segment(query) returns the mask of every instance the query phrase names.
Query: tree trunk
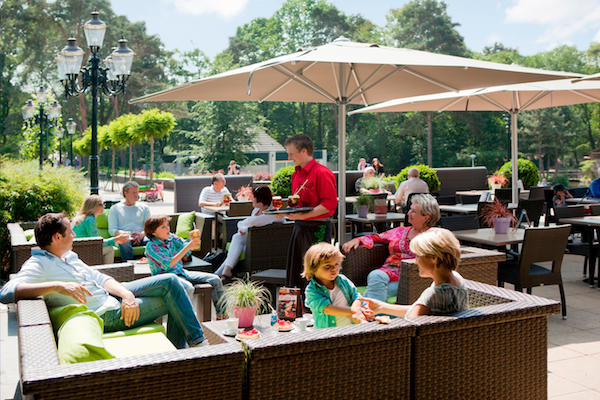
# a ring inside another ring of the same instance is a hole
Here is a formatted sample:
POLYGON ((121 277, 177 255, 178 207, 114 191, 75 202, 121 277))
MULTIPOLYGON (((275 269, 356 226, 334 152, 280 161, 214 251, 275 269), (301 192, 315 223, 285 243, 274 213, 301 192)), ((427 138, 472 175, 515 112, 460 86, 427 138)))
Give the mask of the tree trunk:
POLYGON ((153 181, 153 176, 154 156, 154 138, 152 135, 149 139, 150 145, 150 165, 149 182, 150 186, 152 185, 153 181))

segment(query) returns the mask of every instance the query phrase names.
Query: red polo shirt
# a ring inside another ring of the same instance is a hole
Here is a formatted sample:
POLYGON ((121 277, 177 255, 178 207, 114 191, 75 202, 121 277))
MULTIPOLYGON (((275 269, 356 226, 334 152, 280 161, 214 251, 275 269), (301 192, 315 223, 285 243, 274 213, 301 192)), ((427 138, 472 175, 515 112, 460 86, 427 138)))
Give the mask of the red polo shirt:
POLYGON ((335 212, 337 205, 337 189, 334 174, 326 167, 316 162, 314 158, 303 167, 296 166, 291 178, 292 193, 296 193, 299 188, 307 181, 301 191, 297 193, 299 196, 299 206, 306 206, 315 207, 320 204, 327 208, 330 212, 308 219, 321 219, 331 217, 335 212))

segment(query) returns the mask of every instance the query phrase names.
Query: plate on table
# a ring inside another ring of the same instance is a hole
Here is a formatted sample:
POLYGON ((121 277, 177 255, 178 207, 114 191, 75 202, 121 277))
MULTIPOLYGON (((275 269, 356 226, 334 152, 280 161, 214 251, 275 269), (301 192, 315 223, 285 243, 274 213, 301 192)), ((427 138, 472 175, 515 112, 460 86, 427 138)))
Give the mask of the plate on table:
POLYGON ((299 213, 308 212, 313 210, 313 207, 284 207, 286 208, 274 209, 270 209, 263 211, 263 214, 269 214, 273 215, 280 214, 284 214, 299 213))
POLYGON ((239 332, 235 335, 235 339, 240 341, 242 340, 255 339, 260 337, 261 336, 260 331, 259 331, 255 328, 251 330, 243 330, 239 332))

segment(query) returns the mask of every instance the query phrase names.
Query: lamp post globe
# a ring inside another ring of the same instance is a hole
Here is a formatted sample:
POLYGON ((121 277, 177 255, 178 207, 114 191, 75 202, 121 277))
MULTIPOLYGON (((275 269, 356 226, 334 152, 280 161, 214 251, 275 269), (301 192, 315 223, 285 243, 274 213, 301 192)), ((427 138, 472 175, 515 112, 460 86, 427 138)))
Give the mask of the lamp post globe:
POLYGON ((49 160, 49 147, 48 143, 49 139, 49 133, 48 131, 51 126, 51 122, 60 117, 62 106, 55 100, 48 106, 44 110, 44 102, 48 99, 49 95, 44 86, 40 86, 36 89, 35 93, 37 101, 37 109, 38 113, 36 115, 36 106, 30 98, 21 109, 23 118, 30 127, 33 123, 38 124, 40 129, 39 134, 39 168, 42 169, 44 157, 44 135, 46 139, 46 156, 49 160))

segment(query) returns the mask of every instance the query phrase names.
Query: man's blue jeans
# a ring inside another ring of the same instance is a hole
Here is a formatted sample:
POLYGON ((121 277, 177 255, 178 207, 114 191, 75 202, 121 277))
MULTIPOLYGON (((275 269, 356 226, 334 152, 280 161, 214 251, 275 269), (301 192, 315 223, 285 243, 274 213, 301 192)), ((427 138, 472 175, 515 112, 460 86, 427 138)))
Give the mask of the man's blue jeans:
POLYGON ((109 332, 128 329, 147 324, 164 315, 168 315, 167 330, 167 338, 179 349, 185 348, 186 344, 194 345, 204 340, 203 330, 194 313, 192 305, 183 286, 176 275, 168 273, 123 283, 123 285, 134 294, 138 302, 140 310, 140 315, 137 321, 131 326, 126 326, 121 318, 121 309, 108 311, 102 315, 105 332, 109 332))
MULTIPOLYGON (((134 258, 133 247, 133 241, 129 241, 122 244, 118 244, 120 258, 124 261, 131 260, 134 258)), ((144 237, 141 244, 136 245, 138 246, 145 246, 148 242, 148 238, 144 237)))
POLYGON ((387 273, 380 269, 375 269, 368 274, 367 281, 367 288, 363 296, 379 300, 385 302, 388 297, 397 296, 398 288, 398 281, 391 282, 387 273))

